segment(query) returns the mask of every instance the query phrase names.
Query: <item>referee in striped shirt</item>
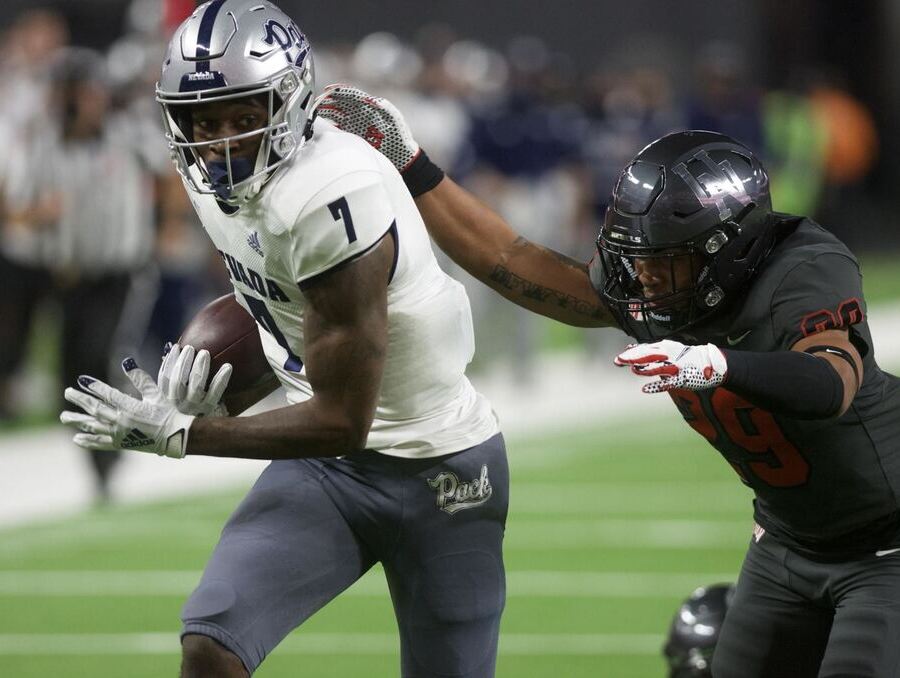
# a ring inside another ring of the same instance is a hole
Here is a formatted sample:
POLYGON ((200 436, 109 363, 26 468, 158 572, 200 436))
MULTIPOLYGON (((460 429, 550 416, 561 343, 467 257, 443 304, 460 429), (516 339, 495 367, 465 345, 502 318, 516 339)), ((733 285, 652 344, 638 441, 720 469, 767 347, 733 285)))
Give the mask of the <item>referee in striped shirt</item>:
MULTIPOLYGON (((79 374, 86 373, 115 379, 116 371, 110 370, 110 357, 128 334, 139 341, 155 299, 155 288, 134 294, 150 270, 155 237, 155 178, 171 171, 165 146, 150 124, 144 126, 112 110, 103 57, 90 49, 72 48, 61 54, 51 67, 47 121, 12 144, 4 172, 5 224, 0 272, 0 319, 0 380, 8 379, 20 364, 34 307, 49 296, 58 299, 62 318, 61 375, 62 383, 73 383, 79 374)), ((119 455, 91 453, 100 497, 106 499, 110 475, 119 455)))

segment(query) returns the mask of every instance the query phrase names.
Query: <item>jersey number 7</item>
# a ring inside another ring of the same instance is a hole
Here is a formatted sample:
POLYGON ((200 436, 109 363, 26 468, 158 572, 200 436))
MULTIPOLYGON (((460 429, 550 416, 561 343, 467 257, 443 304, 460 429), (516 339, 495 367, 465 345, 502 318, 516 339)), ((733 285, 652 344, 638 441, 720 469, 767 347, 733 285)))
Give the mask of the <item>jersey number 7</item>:
POLYGON ((295 372, 301 372, 303 366, 302 360, 292 352, 284 335, 277 326, 274 319, 263 301, 245 294, 242 295, 257 323, 265 329, 269 334, 273 336, 279 345, 287 351, 288 357, 283 366, 285 370, 295 372))
POLYGON ((348 203, 345 197, 342 197, 337 200, 327 205, 335 221, 343 221, 347 235, 349 243, 353 243, 358 239, 354 227, 353 222, 348 203))
MULTIPOLYGON (((247 295, 242 295, 256 321, 275 338, 278 344, 287 351, 288 357, 284 364, 284 369, 293 372, 300 372, 303 367, 302 360, 292 352, 284 335, 277 326, 274 319, 263 301, 247 295)), ((358 239, 354 227, 348 203, 344 196, 327 205, 335 221, 343 221, 350 244, 358 239)))

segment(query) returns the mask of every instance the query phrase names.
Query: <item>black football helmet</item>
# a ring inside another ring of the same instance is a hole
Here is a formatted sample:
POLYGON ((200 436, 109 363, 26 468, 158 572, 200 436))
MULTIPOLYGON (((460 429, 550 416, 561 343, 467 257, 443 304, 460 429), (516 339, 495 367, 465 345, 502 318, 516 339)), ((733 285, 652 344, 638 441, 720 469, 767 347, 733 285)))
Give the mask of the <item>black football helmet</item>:
POLYGON ((728 608, 734 593, 734 586, 730 584, 718 584, 696 589, 680 606, 671 624, 663 651, 669 666, 669 678, 710 678, 713 652, 728 608))
POLYGON ((591 281, 627 333, 641 341, 655 340, 674 335, 726 308, 742 292, 771 248, 774 230, 768 177, 758 158, 746 147, 725 135, 704 131, 685 131, 664 136, 645 147, 622 172, 613 192, 597 242, 598 256, 590 263, 591 281), (655 270, 656 281, 648 288, 644 271, 655 270))

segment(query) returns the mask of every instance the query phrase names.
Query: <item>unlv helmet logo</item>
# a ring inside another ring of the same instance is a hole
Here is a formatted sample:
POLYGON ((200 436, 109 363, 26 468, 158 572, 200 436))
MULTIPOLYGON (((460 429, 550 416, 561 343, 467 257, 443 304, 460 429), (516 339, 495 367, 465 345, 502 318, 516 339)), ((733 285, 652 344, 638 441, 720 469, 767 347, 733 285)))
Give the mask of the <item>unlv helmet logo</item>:
POLYGON ((673 171, 689 186, 702 206, 707 207, 712 201, 717 206, 720 218, 723 222, 733 217, 732 211, 725 202, 725 196, 729 195, 743 207, 749 205, 752 201, 739 177, 728 160, 724 160, 717 164, 712 159, 706 151, 700 151, 691 158, 691 167, 696 166, 693 160, 701 163, 706 170, 695 177, 688 168, 687 164, 683 162, 673 167, 673 171))

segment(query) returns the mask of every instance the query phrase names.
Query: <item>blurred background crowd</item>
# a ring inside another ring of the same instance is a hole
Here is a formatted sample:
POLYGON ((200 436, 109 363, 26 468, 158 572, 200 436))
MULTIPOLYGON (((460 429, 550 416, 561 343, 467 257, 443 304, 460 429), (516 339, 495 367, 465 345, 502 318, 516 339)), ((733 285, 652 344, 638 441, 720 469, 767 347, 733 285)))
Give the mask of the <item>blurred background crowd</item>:
MULTIPOLYGON (((287 0, 280 3, 312 41, 319 85, 348 81, 392 100, 406 116, 419 142, 440 165, 501 213, 526 236, 587 261, 617 173, 642 146, 669 131, 692 127, 725 132, 756 150, 769 168, 776 210, 816 217, 857 250, 900 248, 895 220, 897 165, 893 164, 900 66, 882 57, 899 31, 900 13, 888 0, 847 3, 715 2, 556 3, 456 2, 442 5, 336 0, 325 8, 287 0)), ((169 159, 153 91, 168 35, 196 4, 190 0, 59 0, 49 4, 8 0, 0 10, 0 347, 0 420, 15 421, 56 412, 63 387, 84 372, 115 380, 121 357, 136 353, 153 372, 165 341, 174 339, 200 305, 229 290, 225 273, 196 221, 169 159)), ((526 382, 537 349, 561 341, 602 349, 606 334, 568 335, 484 292, 458 272, 473 296, 480 367, 501 360, 526 382)), ((113 456, 95 458, 101 490, 113 456)))

